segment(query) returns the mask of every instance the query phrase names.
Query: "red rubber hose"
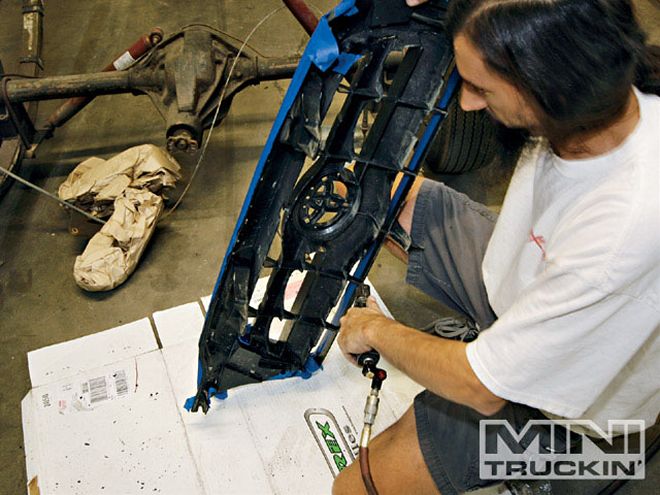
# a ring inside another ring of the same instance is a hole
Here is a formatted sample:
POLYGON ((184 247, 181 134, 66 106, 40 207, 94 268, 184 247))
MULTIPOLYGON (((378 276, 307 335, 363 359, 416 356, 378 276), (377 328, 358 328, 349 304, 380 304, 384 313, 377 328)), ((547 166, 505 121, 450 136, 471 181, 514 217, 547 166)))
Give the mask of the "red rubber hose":
POLYGON ((368 453, 368 447, 359 447, 359 461, 360 469, 363 481, 368 495, 378 495, 378 492, 374 484, 370 469, 368 453))

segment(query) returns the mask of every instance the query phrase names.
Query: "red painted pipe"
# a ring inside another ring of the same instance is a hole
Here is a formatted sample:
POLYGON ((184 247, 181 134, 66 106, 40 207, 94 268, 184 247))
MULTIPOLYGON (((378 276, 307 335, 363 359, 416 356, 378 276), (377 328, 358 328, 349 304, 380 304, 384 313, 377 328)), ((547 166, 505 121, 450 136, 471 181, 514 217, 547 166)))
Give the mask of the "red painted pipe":
MULTIPOLYGON (((111 63, 106 66, 102 71, 108 72, 128 69, 135 61, 163 39, 163 31, 159 28, 154 28, 150 33, 142 36, 111 63)), ((71 97, 48 117, 47 121, 48 127, 55 128, 61 126, 75 115, 90 102, 95 98, 92 96, 71 97)))
POLYGON ((283 0, 284 3, 308 34, 311 35, 319 22, 317 17, 307 5, 304 0, 283 0))

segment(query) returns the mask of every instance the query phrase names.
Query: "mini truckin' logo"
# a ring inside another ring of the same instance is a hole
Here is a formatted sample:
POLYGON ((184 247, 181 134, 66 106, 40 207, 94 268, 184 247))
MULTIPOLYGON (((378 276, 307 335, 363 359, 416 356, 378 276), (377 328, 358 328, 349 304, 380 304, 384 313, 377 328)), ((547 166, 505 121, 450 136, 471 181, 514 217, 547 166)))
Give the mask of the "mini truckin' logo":
POLYGON ((481 479, 513 479, 643 479, 645 475, 645 422, 641 420, 609 420, 607 433, 590 420, 530 420, 519 432, 506 420, 480 420, 479 433, 479 466, 481 479), (584 433, 590 429, 590 436, 584 433))
POLYGON ((329 411, 325 409, 314 409, 305 410, 304 416, 308 426, 318 445, 334 477, 335 477, 349 464, 354 460, 353 454, 333 414, 329 411))

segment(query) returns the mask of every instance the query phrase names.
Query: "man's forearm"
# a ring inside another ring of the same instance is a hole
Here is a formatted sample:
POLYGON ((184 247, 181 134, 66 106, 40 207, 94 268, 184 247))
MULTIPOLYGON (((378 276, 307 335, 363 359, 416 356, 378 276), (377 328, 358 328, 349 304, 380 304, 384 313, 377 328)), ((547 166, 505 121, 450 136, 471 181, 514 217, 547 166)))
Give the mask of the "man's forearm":
POLYGON ((381 353, 383 357, 418 383, 434 393, 452 401, 466 405, 485 415, 494 414, 505 404, 504 400, 494 395, 482 384, 474 373, 467 359, 464 342, 450 340, 427 334, 401 324, 385 317, 377 319, 365 329, 368 343, 381 353))

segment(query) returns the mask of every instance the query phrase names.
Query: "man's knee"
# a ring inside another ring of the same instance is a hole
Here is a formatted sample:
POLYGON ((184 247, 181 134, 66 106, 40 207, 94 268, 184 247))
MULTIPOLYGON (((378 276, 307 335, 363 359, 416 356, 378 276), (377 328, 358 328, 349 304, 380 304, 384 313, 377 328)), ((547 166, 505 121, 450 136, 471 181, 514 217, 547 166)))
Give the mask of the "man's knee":
MULTIPOLYGON (((411 408, 395 423, 382 433, 373 439, 370 445, 370 461, 374 483, 379 491, 383 495, 391 493, 403 493, 438 494, 437 489, 425 465, 418 443, 414 414, 411 408)), ((332 494, 337 495, 352 494, 367 494, 359 466, 359 461, 355 460, 352 464, 342 471, 334 481, 332 494)))
POLYGON ((364 489, 360 473, 358 467, 358 463, 357 459, 352 464, 340 472, 333 482, 332 491, 332 495, 358 495, 366 492, 364 489))

